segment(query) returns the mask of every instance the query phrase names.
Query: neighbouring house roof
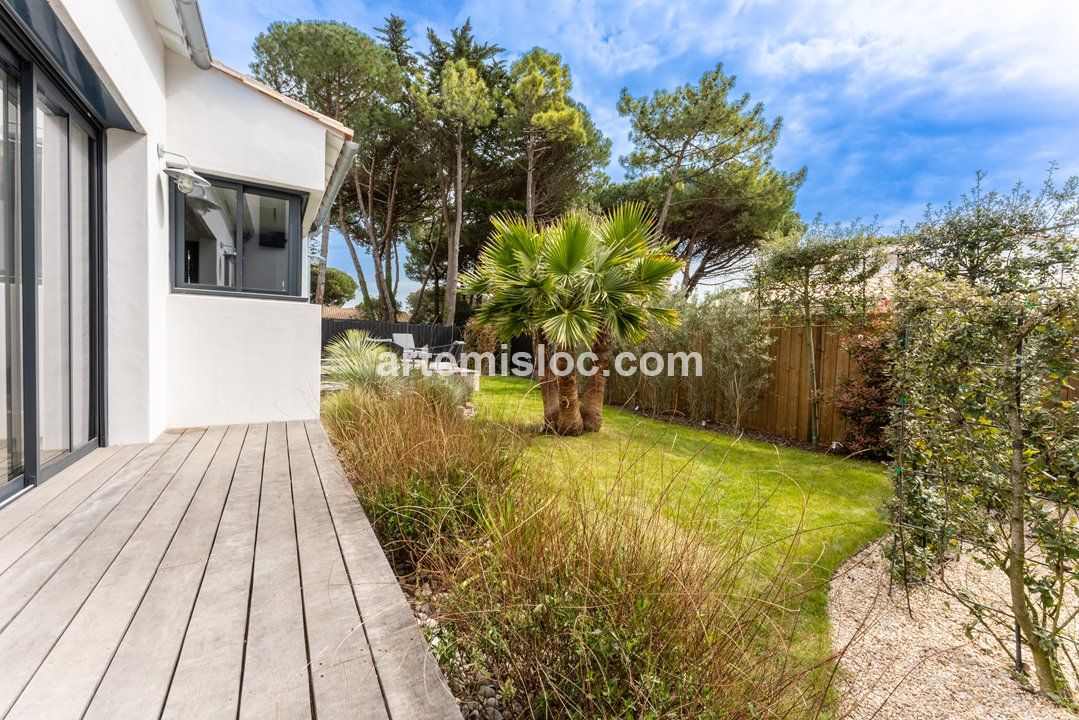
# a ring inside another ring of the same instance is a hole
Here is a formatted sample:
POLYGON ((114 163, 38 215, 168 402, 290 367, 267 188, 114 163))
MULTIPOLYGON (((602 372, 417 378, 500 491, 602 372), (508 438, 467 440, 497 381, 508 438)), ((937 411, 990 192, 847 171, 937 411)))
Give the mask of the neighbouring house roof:
POLYGON ((359 319, 356 314, 357 307, 339 307, 323 305, 320 317, 332 319, 359 319))
POLYGON ((340 122, 318 112, 298 101, 274 90, 268 86, 241 72, 215 60, 212 64, 212 69, 222 73, 243 85, 274 99, 292 109, 308 116, 320 123, 333 133, 345 140, 351 140, 354 134, 352 130, 340 122))

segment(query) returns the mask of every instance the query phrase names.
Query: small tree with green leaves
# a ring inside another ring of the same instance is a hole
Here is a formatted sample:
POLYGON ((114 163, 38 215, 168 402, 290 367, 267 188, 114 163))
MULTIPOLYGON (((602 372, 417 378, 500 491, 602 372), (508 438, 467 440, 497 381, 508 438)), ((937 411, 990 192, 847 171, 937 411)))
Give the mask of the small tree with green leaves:
POLYGON ((354 279, 342 270, 331 267, 326 268, 324 276, 324 290, 321 304, 315 298, 316 284, 319 273, 319 267, 314 266, 310 267, 311 278, 311 299, 313 303, 339 307, 354 299, 358 286, 354 279))
POLYGON ((1079 178, 1056 187, 1051 177, 1037 193, 1018 186, 1010 194, 983 190, 982 177, 960 203, 929 212, 912 234, 908 268, 901 274, 896 308, 903 340, 894 371, 900 403, 895 412, 898 499, 892 556, 897 574, 909 580, 924 579, 955 552, 968 550, 984 566, 1001 570, 1008 578, 1009 600, 997 607, 958 588, 955 595, 991 632, 1017 625, 1031 657, 1041 693, 1068 704, 1073 697, 1062 666, 1075 662, 1066 633, 1076 614, 1068 608, 1079 594, 1079 529, 1075 518, 1079 499, 1079 409, 1073 395, 1079 369, 1079 247, 1074 238, 1079 226, 1079 178))
POLYGON ((875 279, 886 262, 885 250, 873 227, 854 225, 847 228, 816 223, 806 229, 775 237, 763 244, 752 278, 759 304, 778 321, 793 323, 802 329, 805 341, 810 439, 814 447, 819 441, 818 409, 820 398, 813 328, 822 320, 864 316, 875 303, 884 288, 875 279))

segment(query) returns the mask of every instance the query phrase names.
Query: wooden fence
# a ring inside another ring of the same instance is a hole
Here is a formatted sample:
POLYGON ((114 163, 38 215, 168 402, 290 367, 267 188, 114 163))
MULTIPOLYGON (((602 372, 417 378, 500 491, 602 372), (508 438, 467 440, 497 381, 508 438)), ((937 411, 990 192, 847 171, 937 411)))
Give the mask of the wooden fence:
MULTIPOLYGON (((809 442, 809 393, 805 331, 801 328, 781 327, 770 330, 773 340, 769 350, 772 360, 770 369, 771 377, 753 409, 742 418, 744 428, 805 442, 809 442)), ((637 406, 661 412, 673 412, 721 423, 725 421, 724 400, 717 388, 708 394, 691 380, 658 377, 646 380, 638 376, 635 382, 609 382, 608 403, 615 405, 637 406), (704 406, 702 414, 701 399, 714 396, 714 401, 704 406)), ((813 331, 817 372, 819 443, 827 447, 833 442, 843 442, 846 429, 845 419, 833 406, 831 399, 834 389, 856 369, 841 344, 839 331, 832 327, 815 327, 813 331)), ((704 377, 694 382, 708 382, 704 377)))
POLYGON ((321 335, 321 344, 323 348, 335 337, 351 329, 366 331, 373 338, 390 340, 395 333, 407 333, 412 335, 416 347, 428 347, 434 352, 450 350, 450 344, 461 339, 462 335, 460 327, 441 325, 381 322, 353 319, 322 318, 321 335))
MULTIPOLYGON (((771 381, 762 394, 754 410, 747 415, 743 422, 746 428, 804 442, 810 441, 808 358, 804 328, 782 327, 771 330, 774 341, 770 347, 770 353, 773 359, 771 381)), ((819 443, 826 446, 834 442, 843 443, 846 427, 845 419, 833 406, 831 399, 834 390, 844 379, 858 370, 842 346, 840 333, 833 327, 813 327, 819 401, 818 406, 819 443)))

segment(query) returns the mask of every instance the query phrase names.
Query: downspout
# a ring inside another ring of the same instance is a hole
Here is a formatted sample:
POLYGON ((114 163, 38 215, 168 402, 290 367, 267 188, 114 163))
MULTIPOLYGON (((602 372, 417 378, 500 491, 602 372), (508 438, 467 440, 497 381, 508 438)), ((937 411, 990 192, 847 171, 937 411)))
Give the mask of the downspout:
POLYGON ((338 194, 354 161, 359 146, 356 142, 345 141, 335 164, 311 229, 308 234, 309 237, 319 231, 328 218, 338 194))
POLYGON ((182 30, 191 55, 191 59, 199 69, 208 70, 211 66, 212 60, 199 7, 198 0, 176 0, 176 5, 182 30))

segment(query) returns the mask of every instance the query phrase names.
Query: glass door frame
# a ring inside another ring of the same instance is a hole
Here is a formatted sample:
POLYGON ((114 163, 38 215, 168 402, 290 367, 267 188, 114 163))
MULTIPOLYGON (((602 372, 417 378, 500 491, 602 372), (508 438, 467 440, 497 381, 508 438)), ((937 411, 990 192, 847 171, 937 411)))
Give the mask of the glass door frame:
POLYGON ((15 210, 19 220, 18 241, 21 245, 21 277, 33 279, 22 283, 22 314, 23 474, 10 478, 0 478, 0 503, 40 483, 106 442, 105 283, 105 134, 103 126, 77 97, 66 89, 62 79, 42 53, 31 43, 24 40, 21 31, 4 13, 0 13, 0 56, 17 65, 19 92, 19 149, 17 161, 19 200, 15 210), (89 168, 89 266, 90 426, 90 440, 43 465, 40 455, 40 424, 38 321, 38 275, 40 267, 38 212, 41 202, 36 154, 37 134, 36 114, 39 98, 66 114, 70 121, 78 124, 90 137, 89 168))

